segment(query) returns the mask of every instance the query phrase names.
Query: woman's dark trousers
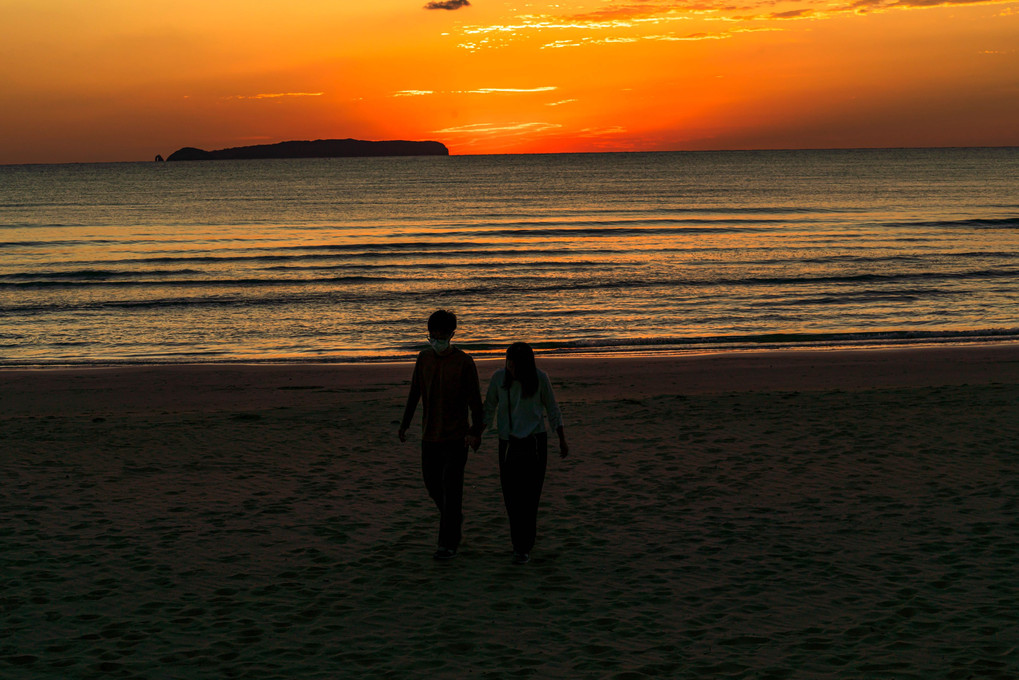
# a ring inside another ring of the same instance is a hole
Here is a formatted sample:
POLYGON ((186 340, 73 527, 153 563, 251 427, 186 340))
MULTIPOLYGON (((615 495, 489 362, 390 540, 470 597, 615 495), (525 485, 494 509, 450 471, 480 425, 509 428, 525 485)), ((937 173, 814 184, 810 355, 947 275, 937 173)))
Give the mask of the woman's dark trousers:
POLYGON ((535 543, 537 522, 537 513, 547 465, 547 433, 537 434, 536 452, 510 452, 509 442, 500 440, 499 445, 500 477, 504 500, 510 523, 512 544, 515 552, 530 553, 535 543))
POLYGON ((464 474, 468 453, 465 441, 461 439, 453 442, 422 442, 422 470, 425 484, 429 494, 440 511, 440 523, 438 545, 455 552, 460 544, 463 518, 462 509, 464 474))

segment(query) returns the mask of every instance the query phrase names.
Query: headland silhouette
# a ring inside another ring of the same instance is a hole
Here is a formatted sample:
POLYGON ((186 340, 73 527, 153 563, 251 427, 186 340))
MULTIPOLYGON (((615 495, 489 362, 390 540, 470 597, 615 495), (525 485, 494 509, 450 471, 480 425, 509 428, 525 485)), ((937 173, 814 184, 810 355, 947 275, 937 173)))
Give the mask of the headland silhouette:
POLYGON ((399 156, 449 156, 448 150, 442 143, 434 141, 406 141, 402 140, 370 141, 351 139, 329 139, 308 141, 288 141, 272 144, 238 147, 209 151, 192 147, 181 148, 165 159, 169 161, 270 159, 301 158, 364 157, 399 156))

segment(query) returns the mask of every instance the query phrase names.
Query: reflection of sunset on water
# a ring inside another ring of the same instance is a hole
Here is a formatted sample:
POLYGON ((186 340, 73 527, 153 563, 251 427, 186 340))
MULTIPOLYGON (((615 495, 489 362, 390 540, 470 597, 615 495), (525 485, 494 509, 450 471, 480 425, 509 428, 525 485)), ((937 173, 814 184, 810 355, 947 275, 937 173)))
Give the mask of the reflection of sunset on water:
POLYGON ((1010 149, 779 151, 311 159, 21 166, 0 167, 0 220, 3 254, 0 289, 4 350, 0 362, 279 360, 368 361, 410 359, 421 348, 421 313, 434 305, 449 306, 466 320, 457 340, 482 357, 500 353, 513 338, 527 337, 544 354, 672 352, 696 349, 955 342, 1019 337, 1014 318, 1016 219, 1006 207, 1015 196, 1019 151, 1010 149))

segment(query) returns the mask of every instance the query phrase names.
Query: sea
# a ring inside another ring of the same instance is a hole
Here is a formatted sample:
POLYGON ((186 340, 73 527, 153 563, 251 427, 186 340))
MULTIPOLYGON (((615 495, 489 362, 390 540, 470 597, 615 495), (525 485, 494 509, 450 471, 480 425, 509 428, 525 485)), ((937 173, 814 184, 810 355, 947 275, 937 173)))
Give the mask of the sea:
POLYGON ((685 152, 365 158, 0 166, 0 367, 224 362, 387 362, 411 360, 427 341, 426 319, 437 308, 453 310, 460 321, 454 342, 477 356, 500 356, 512 341, 528 341, 541 356, 623 356, 805 348, 875 347, 1019 341, 1019 148, 685 152))

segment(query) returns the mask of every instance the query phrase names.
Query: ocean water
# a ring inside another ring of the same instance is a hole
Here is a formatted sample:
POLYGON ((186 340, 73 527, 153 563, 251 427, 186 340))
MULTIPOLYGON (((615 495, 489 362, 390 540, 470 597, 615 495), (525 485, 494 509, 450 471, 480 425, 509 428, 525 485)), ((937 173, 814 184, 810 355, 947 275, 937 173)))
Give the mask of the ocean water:
POLYGON ((801 347, 873 346, 1019 340, 1019 149, 951 149, 600 154, 139 163, 0 167, 0 366, 229 361, 388 361, 409 359, 425 344, 427 316, 437 307, 452 309, 460 319, 457 343, 478 355, 500 354, 511 341, 527 340, 545 355, 650 353, 801 347))

